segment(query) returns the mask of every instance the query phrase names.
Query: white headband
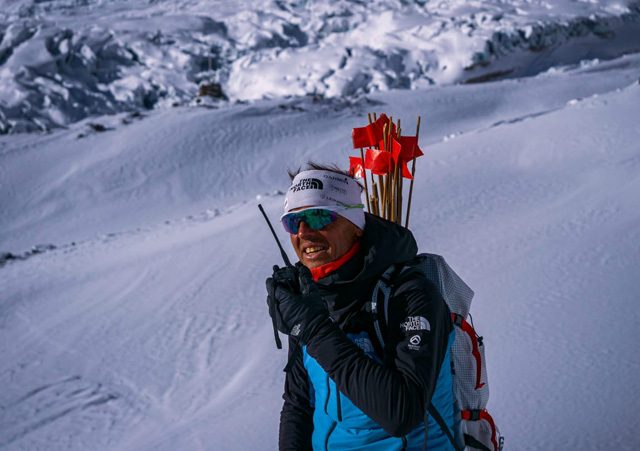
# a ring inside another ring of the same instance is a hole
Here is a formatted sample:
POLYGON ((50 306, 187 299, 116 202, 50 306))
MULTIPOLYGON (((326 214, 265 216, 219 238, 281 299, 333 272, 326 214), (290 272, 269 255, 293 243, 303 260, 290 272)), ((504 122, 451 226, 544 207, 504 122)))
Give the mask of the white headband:
POLYGON ((365 224, 364 207, 361 197, 362 188, 355 179, 335 172, 323 170, 309 170, 301 172, 293 179, 291 187, 287 191, 285 198, 283 216, 294 210, 303 210, 309 208, 324 208, 336 212, 364 231, 365 224))

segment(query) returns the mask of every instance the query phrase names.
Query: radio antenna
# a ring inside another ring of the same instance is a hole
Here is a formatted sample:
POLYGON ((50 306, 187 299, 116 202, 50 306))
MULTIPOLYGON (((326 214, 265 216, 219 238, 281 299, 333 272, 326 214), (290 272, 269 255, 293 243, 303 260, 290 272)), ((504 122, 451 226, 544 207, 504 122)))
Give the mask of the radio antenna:
POLYGON ((261 204, 258 204, 258 207, 268 225, 275 240, 277 244, 283 259, 286 266, 291 267, 293 266, 290 261, 283 247, 280 242, 272 225, 261 204))

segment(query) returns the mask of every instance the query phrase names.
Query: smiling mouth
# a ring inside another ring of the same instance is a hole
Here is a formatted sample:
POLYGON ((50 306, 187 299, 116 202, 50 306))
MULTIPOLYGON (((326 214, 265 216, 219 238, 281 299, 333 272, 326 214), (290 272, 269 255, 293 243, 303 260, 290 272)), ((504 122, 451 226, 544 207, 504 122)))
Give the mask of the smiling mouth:
POLYGON ((326 251, 326 247, 320 246, 312 246, 304 248, 303 253, 304 255, 309 256, 314 255, 320 252, 325 251, 326 251))

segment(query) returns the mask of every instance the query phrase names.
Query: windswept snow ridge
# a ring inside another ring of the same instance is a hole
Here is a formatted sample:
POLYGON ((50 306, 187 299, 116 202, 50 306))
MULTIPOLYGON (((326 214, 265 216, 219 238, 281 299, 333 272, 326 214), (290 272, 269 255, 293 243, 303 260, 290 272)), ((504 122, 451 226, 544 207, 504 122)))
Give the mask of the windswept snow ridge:
POLYGON ((188 103, 193 101, 201 83, 218 83, 221 87, 220 96, 233 101, 292 96, 353 96, 392 89, 416 89, 436 83, 442 84, 531 75, 559 64, 573 64, 583 59, 610 58, 640 50, 640 4, 636 1, 573 2, 568 0, 554 2, 514 0, 411 2, 396 0, 316 2, 273 0, 269 2, 245 1, 241 6, 222 1, 194 1, 158 0, 143 2, 88 0, 57 0, 43 1, 11 0, 0 15, 0 131, 0 133, 32 131, 67 125, 89 116, 188 103))

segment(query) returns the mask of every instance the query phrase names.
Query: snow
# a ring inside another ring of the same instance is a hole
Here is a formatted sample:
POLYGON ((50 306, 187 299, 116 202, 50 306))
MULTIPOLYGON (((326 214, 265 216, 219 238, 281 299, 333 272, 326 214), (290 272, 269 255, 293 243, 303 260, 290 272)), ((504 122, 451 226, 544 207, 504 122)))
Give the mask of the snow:
MULTIPOLYGON (((640 263, 640 78, 640 53, 618 57, 613 43, 613 51, 602 45, 591 59, 547 66, 536 75, 479 84, 415 86, 344 97, 339 93, 359 78, 349 63, 326 82, 336 97, 304 96, 281 98, 294 92, 275 91, 270 99, 201 108, 187 105, 134 113, 114 107, 110 116, 78 115, 68 127, 44 134, 0 135, 0 398, 0 448, 11 450, 174 450, 178 449, 275 450, 286 352, 276 350, 265 301, 264 280, 281 257, 256 206, 261 201, 272 219, 278 218, 288 180, 286 172, 310 159, 347 164, 351 128, 364 124, 367 112, 382 111, 400 118, 409 132, 418 113, 423 117, 420 140, 426 155, 418 161, 411 226, 422 251, 441 253, 477 294, 470 312, 486 346, 491 395, 489 408, 506 439, 507 449, 639 449, 634 417, 640 398, 640 361, 634 332, 640 327, 637 280, 640 263)), ((112 30, 174 25, 174 32, 204 23, 205 2, 147 2, 134 9, 125 2, 61 1, 32 3, 32 10, 72 28, 81 20, 107 23, 124 17, 112 30)), ((630 8, 619 2, 442 2, 437 14, 491 16, 498 14, 524 27, 547 14, 559 23, 594 14, 626 15, 630 8)), ((339 35, 327 40, 271 54, 261 48, 243 55, 248 81, 254 68, 272 66, 273 77, 289 75, 294 91, 323 71, 314 55, 339 49, 339 35), (310 71, 284 71, 277 60, 286 56, 310 71)), ((290 11, 252 7, 242 11, 222 1, 217 19, 227 24, 229 36, 257 45, 265 28, 286 21, 312 27, 290 11)), ((63 70, 60 77, 42 77, 53 105, 67 93, 84 109, 98 95, 90 89, 73 89, 63 70)), ((365 20, 354 13, 325 20, 338 30, 345 19, 348 39, 361 40, 365 20)), ((398 21, 413 18, 399 6, 394 12, 366 17, 389 34, 398 21)), ((136 69, 101 86, 104 91, 143 83, 136 69)), ((34 93, 6 88, 21 108, 34 93)), ((28 3, 14 0, 0 13, 14 17, 28 3)), ((451 38, 451 60, 463 60, 462 41, 451 38)), ((76 47, 87 61, 98 55, 92 44, 76 47)), ((415 44, 407 34, 397 33, 394 45, 410 47, 415 44)), ((347 3, 310 5, 333 14, 347 3)), ((2 88, 8 87, 13 71, 1 69, 2 88)), ((187 61, 172 57, 176 75, 187 61)), ((503 63, 519 61, 521 54, 508 54, 503 63)), ((152 57, 165 68, 164 52, 152 57)), ((285 232, 276 226, 283 244, 289 242, 285 232)), ((573 48, 565 40, 556 52, 573 48)), ((385 78, 374 72, 370 84, 385 78)), ((103 28, 87 24, 98 36, 103 28)), ((190 34, 183 41, 195 45, 190 34)))
POLYGON ((611 58, 640 50, 640 3, 636 1, 577 1, 485 0, 481 1, 443 0, 436 2, 395 0, 314 2, 283 0, 233 2, 193 0, 115 1, 91 0, 10 1, 0 14, 0 66, 7 71, 0 86, 0 132, 16 133, 61 127, 94 115, 186 105, 194 101, 200 84, 218 82, 230 103, 305 94, 328 97, 361 96, 368 93, 396 89, 419 89, 432 84, 443 84, 534 75, 558 64, 575 64, 584 59, 611 58), (49 78, 48 84, 35 81, 49 78), (48 95, 50 103, 41 102, 48 95))

